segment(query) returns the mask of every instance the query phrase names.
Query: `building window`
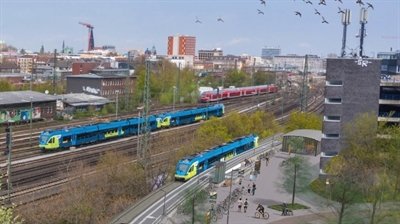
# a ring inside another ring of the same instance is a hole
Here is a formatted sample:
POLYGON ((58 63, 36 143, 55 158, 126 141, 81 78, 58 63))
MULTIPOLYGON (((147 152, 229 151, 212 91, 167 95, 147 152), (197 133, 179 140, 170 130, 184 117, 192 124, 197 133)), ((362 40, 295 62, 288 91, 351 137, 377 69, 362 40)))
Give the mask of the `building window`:
POLYGON ((324 121, 329 121, 340 122, 340 118, 341 120, 340 116, 324 116, 324 121))
POLYGON ((337 155, 338 153, 334 151, 329 151, 327 152, 321 152, 321 157, 333 157, 337 155))
POLYGON ((340 98, 325 98, 325 103, 332 104, 340 104, 342 103, 342 99, 340 98))
POLYGON ((339 138, 339 134, 323 134, 324 139, 325 138, 332 139, 338 139, 339 138))
POLYGON ((326 81, 326 85, 329 86, 342 86, 343 84, 344 83, 340 80, 329 80, 331 81, 326 81))

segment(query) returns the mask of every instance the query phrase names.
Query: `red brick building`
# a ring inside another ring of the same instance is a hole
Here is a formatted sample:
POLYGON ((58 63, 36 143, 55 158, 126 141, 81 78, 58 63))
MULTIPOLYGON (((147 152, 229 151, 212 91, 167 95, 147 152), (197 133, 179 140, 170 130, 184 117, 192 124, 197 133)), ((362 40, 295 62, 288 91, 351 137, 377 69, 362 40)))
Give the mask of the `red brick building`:
POLYGON ((192 36, 169 36, 168 39, 167 55, 188 55, 195 56, 196 37, 192 36))

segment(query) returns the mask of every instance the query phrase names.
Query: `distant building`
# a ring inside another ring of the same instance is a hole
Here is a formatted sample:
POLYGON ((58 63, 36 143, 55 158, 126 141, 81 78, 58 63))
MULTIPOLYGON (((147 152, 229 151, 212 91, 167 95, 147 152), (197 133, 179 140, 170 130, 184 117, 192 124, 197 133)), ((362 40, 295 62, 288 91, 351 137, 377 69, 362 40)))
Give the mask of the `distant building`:
POLYGON ((136 80, 136 76, 130 76, 108 75, 84 74, 79 75, 73 75, 67 76, 67 93, 84 93, 93 95, 100 96, 110 99, 115 99, 117 95, 122 96, 129 94, 133 94, 136 80))
POLYGON ((98 63, 94 62, 75 62, 73 63, 72 64, 72 75, 87 74, 93 69, 95 69, 98 65, 98 63))
POLYGON ((199 50, 198 53, 198 59, 201 60, 211 60, 213 56, 214 57, 219 56, 223 56, 223 52, 222 49, 218 48, 210 50, 199 50))
POLYGON ((100 110, 107 104, 113 102, 108 99, 103 97, 82 93, 76 93, 72 94, 66 94, 58 95, 57 108, 58 111, 62 111, 66 114, 72 114, 73 112, 80 111, 87 111, 89 107, 91 107, 95 110, 100 110))
POLYGON ((27 55, 25 55, 17 59, 17 63, 20 68, 20 71, 21 73, 32 74, 33 70, 33 66, 35 58, 33 56, 27 55))
POLYGON ((0 63, 0 73, 19 73, 20 71, 20 70, 16 63, 14 62, 9 62, 4 60, 4 61, 0 63))
POLYGON ((15 122, 29 122, 30 120, 31 108, 32 110, 32 119, 36 120, 39 119, 53 119, 55 115, 56 109, 56 97, 33 91, 10 91, 8 92, 0 92, 0 124, 11 120, 15 122))
POLYGON ((196 41, 196 37, 192 36, 189 36, 181 35, 179 36, 169 36, 168 39, 167 54, 168 56, 172 55, 176 56, 181 55, 190 55, 194 57, 195 55, 196 41))
POLYGON ((383 59, 381 61, 381 71, 383 74, 390 75, 399 75, 400 73, 400 50, 393 52, 380 52, 377 54, 377 58, 379 59, 383 59))
POLYGON ((269 59, 274 57, 276 56, 280 56, 281 54, 281 50, 280 48, 268 47, 264 47, 263 49, 262 47, 261 54, 261 58, 265 59, 269 59))
MULTIPOLYGON (((305 56, 293 55, 284 55, 282 56, 277 56, 273 57, 273 67, 279 70, 290 71, 304 71, 305 56)), ((325 73, 326 69, 326 60, 319 57, 315 55, 308 55, 308 71, 314 73, 325 73)))

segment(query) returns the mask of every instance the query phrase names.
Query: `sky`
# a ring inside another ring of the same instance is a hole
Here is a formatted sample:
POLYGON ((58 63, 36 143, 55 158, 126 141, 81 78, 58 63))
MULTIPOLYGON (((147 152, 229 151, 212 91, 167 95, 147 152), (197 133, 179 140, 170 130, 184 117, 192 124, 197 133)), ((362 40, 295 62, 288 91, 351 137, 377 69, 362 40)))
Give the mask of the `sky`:
MULTIPOLYGON (((42 44, 46 51, 60 50, 64 39, 66 45, 74 48, 75 52, 87 48, 87 28, 77 23, 81 21, 94 25, 95 46, 110 45, 116 46, 117 51, 122 53, 132 49, 144 50, 155 46, 158 54, 166 54, 168 35, 191 35, 196 37, 196 50, 220 48, 227 54, 260 56, 263 46, 280 47, 283 54, 314 54, 325 57, 330 53, 340 54, 343 27, 338 7, 350 9, 352 14, 347 37, 347 52, 359 48, 359 40, 356 36, 360 28, 359 18, 360 7, 355 0, 343 0, 343 5, 336 0, 326 0, 326 6, 318 5, 319 0, 310 0, 314 5, 307 4, 302 0, 265 0, 267 5, 261 5, 259 0, 0 0, 0 39, 16 47, 38 52, 42 44), (314 9, 318 9, 329 23, 324 25, 320 16, 314 14, 314 9), (301 18, 295 15, 294 10, 302 13, 301 18), (258 14, 257 9, 263 10, 264 15, 258 14), (194 23, 197 17, 203 23, 194 23), (216 21, 221 17, 225 22, 216 21)), ((374 6, 374 10, 368 9, 367 35, 364 46, 364 55, 373 56, 380 51, 400 50, 400 0, 367 0, 374 6)))

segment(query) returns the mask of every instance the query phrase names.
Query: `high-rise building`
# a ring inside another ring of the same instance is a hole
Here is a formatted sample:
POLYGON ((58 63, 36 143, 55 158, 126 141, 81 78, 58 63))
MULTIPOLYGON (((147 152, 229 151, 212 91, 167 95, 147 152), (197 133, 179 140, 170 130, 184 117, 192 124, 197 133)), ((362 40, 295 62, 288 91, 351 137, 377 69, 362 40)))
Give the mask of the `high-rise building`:
POLYGON ((345 146, 345 137, 343 132, 345 125, 352 121, 360 114, 369 112, 378 116, 379 111, 380 85, 380 72, 381 61, 376 59, 354 58, 342 58, 332 59, 328 58, 327 60, 324 113, 321 146, 321 155, 320 164, 321 174, 323 174, 323 169, 328 161, 334 156, 338 154, 345 146))
POLYGON ((266 59, 272 58, 276 56, 280 56, 281 52, 281 49, 280 48, 268 47, 264 47, 263 49, 262 47, 261 58, 266 59))
POLYGON ((187 36, 182 35, 178 36, 169 36, 168 39, 167 55, 190 55, 194 57, 195 55, 196 37, 192 36, 187 36))

